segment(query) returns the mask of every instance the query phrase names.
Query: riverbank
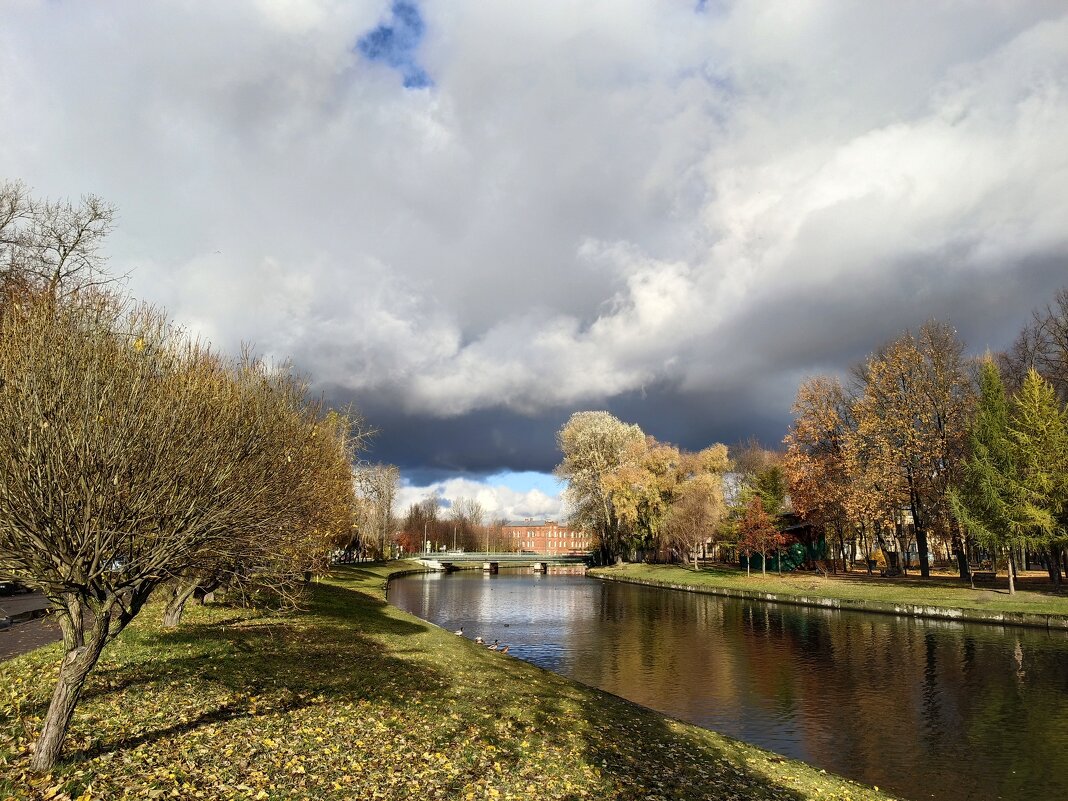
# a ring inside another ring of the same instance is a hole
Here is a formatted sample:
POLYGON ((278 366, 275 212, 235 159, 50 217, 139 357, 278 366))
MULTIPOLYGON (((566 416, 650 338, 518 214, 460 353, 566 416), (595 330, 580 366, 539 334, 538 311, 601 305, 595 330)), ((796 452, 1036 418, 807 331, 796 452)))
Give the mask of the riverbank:
POLYGON ((834 609, 862 611, 956 621, 1068 630, 1068 597, 1037 592, 1019 591, 1013 596, 1004 590, 972 589, 963 583, 955 585, 943 580, 924 581, 870 578, 863 574, 824 576, 809 574, 747 574, 740 570, 720 567, 698 570, 677 565, 625 564, 611 567, 591 569, 587 574, 593 577, 738 598, 834 609))
POLYGON ((518 799, 886 799, 884 794, 762 750, 674 720, 484 648, 404 613, 384 602, 388 578, 410 565, 344 567, 313 587, 305 613, 276 615, 223 606, 194 607, 179 630, 159 629, 159 608, 148 608, 104 654, 87 687, 56 775, 40 781, 27 772, 27 732, 39 725, 56 671, 58 646, 45 647, 0 666, 0 798, 140 798, 183 797, 253 799, 325 798, 518 799))

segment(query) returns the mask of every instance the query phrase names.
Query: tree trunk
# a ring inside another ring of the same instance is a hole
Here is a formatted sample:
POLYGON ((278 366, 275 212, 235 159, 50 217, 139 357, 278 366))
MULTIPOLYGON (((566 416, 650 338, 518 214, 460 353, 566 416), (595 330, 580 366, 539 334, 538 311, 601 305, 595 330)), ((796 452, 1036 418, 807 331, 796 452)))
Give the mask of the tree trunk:
POLYGON ((1008 548, 1008 557, 1009 563, 1007 572, 1008 574, 1009 592, 1011 596, 1015 594, 1014 574, 1015 572, 1015 559, 1012 547, 1008 548))
POLYGON ((956 559, 960 578, 963 581, 971 581, 970 568, 967 556, 966 549, 959 522, 953 531, 951 544, 953 553, 956 559))
POLYGON ((59 611, 59 621, 64 643, 65 650, 69 652, 81 647, 84 643, 84 608, 80 600, 76 596, 68 595, 63 606, 59 611))
POLYGON ((65 653, 56 686, 44 720, 44 726, 34 749, 31 766, 34 771, 45 774, 53 769, 60 753, 68 728, 87 676, 97 662, 107 639, 110 615, 110 607, 103 611, 98 611, 98 617, 86 643, 65 653))
POLYGON ((919 564, 921 576, 926 578, 930 576, 930 568, 928 556, 929 552, 928 548, 927 533, 925 529, 916 527, 916 537, 918 549, 919 564))
POLYGON ((162 624, 164 628, 174 628, 179 625, 187 602, 197 589, 197 583, 180 585, 171 589, 170 597, 164 609, 162 624))

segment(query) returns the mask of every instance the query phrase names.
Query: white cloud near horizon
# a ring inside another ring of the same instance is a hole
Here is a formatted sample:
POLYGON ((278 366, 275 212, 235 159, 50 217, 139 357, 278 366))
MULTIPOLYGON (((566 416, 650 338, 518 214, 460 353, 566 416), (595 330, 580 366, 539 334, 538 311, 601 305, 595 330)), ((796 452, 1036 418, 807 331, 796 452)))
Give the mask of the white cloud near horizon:
POLYGON ((459 477, 454 477, 419 486, 405 481, 398 491, 395 508, 396 514, 403 517, 409 507, 435 494, 444 501, 442 515, 448 517, 448 508, 460 498, 474 499, 483 507, 487 523, 500 518, 512 521, 530 518, 563 521, 566 517, 567 511, 560 493, 550 494, 537 487, 524 490, 519 490, 501 483, 495 483, 492 478, 484 481, 459 477))
MULTIPOLYGON (((376 26, 390 24, 390 2, 288 2, 66 4, 13 0, 0 35, 0 176, 21 178, 50 196, 97 192, 120 206, 121 222, 111 248, 118 271, 132 270, 131 287, 227 350, 249 340, 268 356, 293 358, 316 381, 417 414, 449 417, 502 406, 525 414, 594 404, 659 383, 698 395, 716 388, 752 386, 752 406, 788 407, 796 375, 834 362, 846 337, 863 349, 929 315, 950 316, 966 331, 1015 325, 1009 318, 1044 300, 1050 277, 1026 272, 1033 261, 1068 257, 1068 10, 1055 1, 1000 4, 735 2, 695 12, 693 3, 421 2, 425 33, 412 52, 433 85, 409 90, 399 70, 363 57, 355 45, 376 26)), ((493 496, 500 509, 551 509, 551 500, 493 496)))

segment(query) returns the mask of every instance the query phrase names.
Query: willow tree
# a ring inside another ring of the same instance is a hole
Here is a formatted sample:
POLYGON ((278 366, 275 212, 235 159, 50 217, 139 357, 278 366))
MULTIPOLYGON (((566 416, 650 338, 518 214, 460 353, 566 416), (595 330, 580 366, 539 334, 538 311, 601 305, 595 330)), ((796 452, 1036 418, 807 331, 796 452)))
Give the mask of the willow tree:
MULTIPOLYGON (((729 465, 726 447, 719 443, 694 454, 646 436, 642 441, 635 440, 628 445, 622 465, 607 475, 602 483, 619 521, 624 544, 635 554, 658 552, 665 543, 663 538, 669 533, 666 526, 673 508, 681 499, 688 483, 700 479, 723 498, 723 477, 729 465)), ((709 497, 714 504, 715 497, 709 497)))
POLYGON ((573 525, 594 532, 599 536, 602 560, 607 561, 621 554, 623 546, 620 520, 605 483, 610 474, 627 464, 644 442, 644 435, 637 425, 623 423, 605 410, 574 413, 557 433, 557 444, 563 455, 563 460, 555 469, 555 474, 566 481, 565 498, 572 509, 571 520, 573 525))
POLYGON ((237 385, 225 365, 202 345, 184 338, 157 309, 132 305, 108 294, 89 290, 58 301, 51 293, 22 293, 8 299, 0 316, 0 574, 11 576, 46 594, 56 612, 63 636, 63 650, 56 685, 32 759, 34 769, 45 772, 54 765, 85 682, 103 650, 140 611, 154 589, 199 567, 211 553, 233 548, 234 537, 271 539, 293 521, 290 466, 301 454, 278 425, 279 416, 260 412, 272 405, 258 403, 256 393, 270 391, 269 383, 237 385))
POLYGON ((723 460, 723 470, 700 473, 689 478, 679 487, 676 498, 668 510, 664 522, 665 537, 669 546, 675 548, 683 560, 688 552, 692 556, 694 571, 699 569, 698 560, 707 542, 715 538, 726 511, 724 496, 723 475, 727 461, 724 447, 723 460))

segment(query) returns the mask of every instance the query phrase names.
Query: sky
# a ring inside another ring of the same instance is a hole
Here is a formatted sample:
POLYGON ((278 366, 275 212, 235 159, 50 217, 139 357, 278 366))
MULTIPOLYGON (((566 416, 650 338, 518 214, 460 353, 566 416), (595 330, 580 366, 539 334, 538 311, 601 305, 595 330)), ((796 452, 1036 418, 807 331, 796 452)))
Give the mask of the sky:
POLYGON ((884 342, 932 317, 952 322, 973 352, 1004 348, 1035 309, 1068 281, 1068 6, 1051 2, 679 1, 270 0, 99 2, 5 0, 0 27, 0 179, 22 179, 41 197, 100 195, 119 207, 119 225, 107 244, 113 271, 129 275, 129 289, 228 353, 250 342, 264 357, 291 361, 332 404, 355 406, 378 432, 365 459, 398 464, 404 477, 401 507, 430 493, 478 498, 492 514, 515 518, 562 515, 554 434, 574 411, 604 408, 656 437, 691 449, 756 436, 770 445, 782 441, 798 382, 807 375, 844 370, 884 342))

